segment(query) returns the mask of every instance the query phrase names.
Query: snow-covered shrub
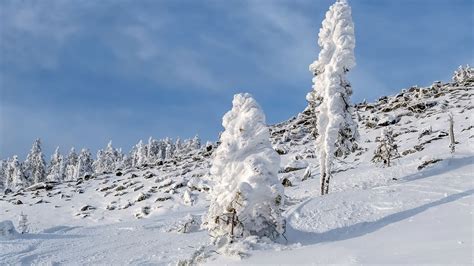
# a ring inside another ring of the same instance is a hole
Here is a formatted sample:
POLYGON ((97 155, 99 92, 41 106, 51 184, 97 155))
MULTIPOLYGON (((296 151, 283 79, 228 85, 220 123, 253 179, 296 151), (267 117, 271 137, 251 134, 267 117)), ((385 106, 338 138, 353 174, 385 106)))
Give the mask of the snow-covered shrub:
POLYGON ((473 68, 468 65, 464 66, 466 67, 460 66, 459 66, 458 70, 455 71, 453 76, 452 79, 454 82, 458 83, 462 83, 468 81, 474 81, 474 68, 473 68))
POLYGON ((25 213, 24 215, 22 211, 20 215, 19 214, 18 228, 20 233, 23 234, 28 232, 28 225, 29 227, 27 216, 25 213))
POLYGON ((355 42, 354 27, 351 15, 351 9, 346 0, 338 0, 328 11, 320 29, 318 43, 321 49, 318 59, 309 66, 309 70, 313 73, 313 90, 306 96, 317 118, 317 131, 319 135, 317 142, 317 147, 320 152, 321 194, 327 194, 329 189, 329 181, 331 176, 333 156, 346 156, 357 148, 355 141, 358 135, 356 124, 353 120, 350 110, 350 97, 352 93, 352 88, 346 77, 347 72, 355 66, 355 59, 354 54, 355 42))
POLYGON ((194 202, 194 200, 195 200, 193 195, 192 194, 189 190, 185 190, 185 192, 183 194, 183 202, 187 205, 188 205, 192 206, 194 202))
POLYGON ((283 188, 278 180, 277 173, 279 169, 280 160, 279 155, 273 150, 269 140, 270 134, 265 122, 265 117, 259 105, 249 94, 238 94, 234 96, 232 109, 223 116, 223 126, 225 130, 220 137, 221 145, 216 149, 210 172, 210 177, 214 184, 210 192, 211 202, 207 215, 203 220, 203 227, 207 228, 218 244, 224 244, 235 239, 252 235, 274 239, 284 232, 284 221, 279 209, 283 199, 283 188))
POLYGON ((399 155, 397 148, 397 144, 395 142, 393 134, 393 130, 390 128, 384 128, 382 131, 381 136, 379 140, 380 144, 376 147, 372 161, 376 163, 381 162, 386 166, 390 168, 391 160, 399 155))

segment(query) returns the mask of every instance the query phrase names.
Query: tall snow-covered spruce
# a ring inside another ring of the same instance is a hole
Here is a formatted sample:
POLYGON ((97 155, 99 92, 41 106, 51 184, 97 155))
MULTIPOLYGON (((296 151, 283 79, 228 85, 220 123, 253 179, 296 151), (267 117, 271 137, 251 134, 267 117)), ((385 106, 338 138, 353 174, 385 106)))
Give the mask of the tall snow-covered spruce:
POLYGON ((27 180, 25 181, 29 183, 24 185, 36 184, 37 183, 46 181, 46 163, 42 152, 41 145, 41 139, 36 139, 33 144, 29 154, 28 153, 27 158, 23 165, 25 175, 27 180))
POLYGON ((48 170, 47 180, 50 181, 56 181, 58 182, 63 181, 65 174, 64 159, 62 155, 60 154, 59 147, 57 147, 54 153, 51 157, 51 159, 48 170))
POLYGON ((283 188, 277 177, 280 161, 279 155, 274 151, 269 140, 270 136, 265 121, 265 116, 257 102, 248 94, 238 94, 234 96, 232 109, 223 116, 223 126, 225 130, 222 134, 220 139, 221 143, 216 150, 210 171, 210 177, 214 184, 210 194, 211 202, 207 215, 203 221, 203 226, 208 229, 218 245, 230 243, 237 239, 249 236, 267 237, 275 239, 284 232, 284 220, 279 209, 283 199, 283 188))
POLYGON ((314 76, 312 90, 306 97, 316 117, 317 143, 319 154, 321 178, 321 195, 328 194, 334 157, 344 157, 356 149, 356 140, 358 136, 357 125, 352 119, 350 101, 352 91, 351 86, 346 77, 347 72, 355 66, 354 50, 355 46, 354 26, 351 15, 351 9, 346 0, 338 0, 327 12, 319 33, 318 43, 321 49, 318 59, 308 67, 314 76))

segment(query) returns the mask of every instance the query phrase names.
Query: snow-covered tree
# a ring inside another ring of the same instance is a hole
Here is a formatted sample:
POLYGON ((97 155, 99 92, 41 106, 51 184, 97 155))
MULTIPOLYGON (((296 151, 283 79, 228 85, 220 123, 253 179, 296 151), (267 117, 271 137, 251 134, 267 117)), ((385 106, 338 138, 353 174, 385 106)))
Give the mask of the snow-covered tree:
POLYGON ((166 142, 165 153, 165 157, 168 161, 169 160, 174 157, 175 148, 174 144, 171 142, 166 142))
POLYGON ((84 177, 86 175, 90 175, 94 173, 92 156, 89 150, 87 149, 82 149, 80 153, 78 158, 78 162, 76 174, 76 179, 84 177))
POLYGON ((329 190, 329 184, 332 172, 332 163, 335 157, 343 157, 354 151, 357 147, 355 142, 358 136, 356 123, 352 120, 350 101, 352 90, 350 84, 346 78, 347 72, 355 66, 355 59, 354 54, 355 42, 354 27, 351 15, 351 9, 346 0, 338 0, 328 11, 320 29, 318 43, 321 49, 318 59, 308 67, 313 74, 313 90, 306 96, 311 108, 314 108, 313 114, 317 120, 317 131, 318 135, 317 144, 319 154, 321 177, 321 194, 327 194, 329 190))
POLYGON ((138 144, 136 146, 135 152, 133 160, 134 161, 133 165, 136 167, 139 167, 143 165, 147 162, 147 150, 146 145, 144 145, 142 140, 140 140, 138 144))
POLYGON ((192 149, 197 150, 199 150, 201 147, 201 140, 198 135, 195 135, 194 139, 193 137, 191 144, 192 142, 191 146, 192 144, 192 149))
POLYGON ((175 152, 177 153, 181 153, 183 146, 183 144, 180 138, 179 137, 176 139, 175 146, 175 152))
POLYGON ((72 147, 66 159, 65 168, 65 180, 66 180, 70 181, 75 179, 76 175, 77 165, 78 161, 78 157, 74 147, 72 147))
POLYGON ((24 169, 23 169, 26 179, 26 183, 30 184, 35 183, 44 182, 46 179, 46 165, 44 157, 42 152, 41 145, 41 139, 36 139, 33 144, 29 154, 28 153, 27 158, 23 164, 24 169))
POLYGON ((106 150, 99 150, 97 153, 97 158, 93 165, 95 172, 100 174, 105 173, 110 173, 116 170, 120 165, 122 160, 122 156, 123 156, 120 151, 114 148, 111 141, 110 140, 105 149, 106 150))
POLYGON ((2 189, 6 188, 5 181, 6 183, 7 166, 7 161, 3 160, 0 160, 0 189, 2 189))
POLYGON ((458 83, 462 83, 468 81, 474 81, 474 68, 473 68, 468 65, 464 66, 466 67, 460 66, 459 66, 458 70, 456 70, 452 78, 454 82, 458 83))
POLYGON ((385 166, 390 167, 391 165, 391 160, 399 155, 398 151, 398 147, 394 139, 393 132, 392 128, 384 128, 381 133, 379 140, 379 144, 374 151, 374 155, 372 159, 373 162, 382 162, 385 166))
POLYGON ((147 150, 147 163, 152 164, 154 164, 157 160, 161 159, 160 156, 160 145, 159 141, 150 137, 148 141, 147 150))
POLYGON ((50 181, 54 181, 59 182, 63 180, 65 175, 64 163, 64 159, 59 150, 59 147, 57 147, 54 153, 51 157, 51 160, 49 164, 48 171, 47 180, 50 181))
POLYGON ((216 149, 210 172, 210 178, 214 184, 210 193, 211 202, 208 213, 203 222, 203 226, 209 230, 218 244, 224 244, 237 238, 253 235, 274 239, 284 232, 284 221, 279 209, 283 199, 283 188, 277 176, 280 165, 280 157, 273 149, 270 142, 270 134, 265 122, 265 116, 257 102, 248 94, 238 94, 234 96, 232 109, 223 116, 223 126, 225 130, 220 137, 221 145, 216 149))
POLYGON ((19 219, 18 224, 19 222, 18 228, 20 233, 23 234, 27 233, 28 231, 28 225, 29 227, 27 216, 25 213, 24 215, 22 211, 20 215, 19 214, 19 219))
POLYGON ((28 186, 28 184, 25 173, 24 172, 24 168, 20 162, 17 155, 14 155, 12 159, 9 163, 7 169, 8 174, 9 172, 9 176, 7 177, 8 181, 8 188, 20 189, 21 188, 28 186))

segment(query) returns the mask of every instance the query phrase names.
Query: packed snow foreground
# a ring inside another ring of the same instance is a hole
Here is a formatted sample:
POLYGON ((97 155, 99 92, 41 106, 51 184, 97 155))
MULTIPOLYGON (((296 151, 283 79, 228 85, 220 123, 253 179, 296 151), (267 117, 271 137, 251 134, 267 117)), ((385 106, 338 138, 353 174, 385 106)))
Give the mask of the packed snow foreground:
POLYGON ((350 104, 352 89, 345 75, 355 64, 354 54, 355 40, 350 8, 346 1, 339 0, 328 10, 319 35, 320 56, 309 68, 313 75, 313 90, 307 95, 308 107, 295 117, 273 126, 267 126, 262 108, 249 94, 234 95, 231 110, 223 116, 223 131, 218 142, 201 146, 199 139, 180 141, 150 139, 146 144, 140 141, 127 156, 110 144, 92 160, 89 150, 83 149, 78 156, 72 149, 66 159, 56 150, 48 167, 44 161, 40 141, 36 140, 24 164, 16 157, 0 164, 0 184, 5 188, 0 198, 0 264, 179 264, 295 264, 304 263, 329 264, 436 263, 473 264, 472 236, 474 187, 473 110, 474 80, 472 67, 462 67, 456 71, 451 83, 436 82, 427 87, 410 87, 395 95, 382 97, 373 103, 350 104))

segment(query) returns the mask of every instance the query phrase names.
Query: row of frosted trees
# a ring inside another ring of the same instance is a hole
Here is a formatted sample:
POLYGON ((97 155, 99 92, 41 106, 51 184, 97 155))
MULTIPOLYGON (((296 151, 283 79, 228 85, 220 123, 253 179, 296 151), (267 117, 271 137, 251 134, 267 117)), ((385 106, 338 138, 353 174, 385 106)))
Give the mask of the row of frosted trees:
POLYGON ((40 139, 35 140, 29 153, 25 161, 21 162, 17 155, 5 160, 0 160, 0 188, 6 188, 14 190, 27 187, 34 184, 47 181, 54 181, 56 182, 76 180, 87 175, 95 174, 110 173, 118 169, 125 169, 147 165, 153 165, 161 161, 170 160, 178 156, 191 153, 201 148, 201 141, 197 135, 192 139, 187 139, 182 142, 179 138, 175 141, 169 138, 162 140, 153 139, 151 136, 146 144, 141 141, 133 147, 129 154, 124 154, 121 149, 114 148, 110 140, 106 148, 98 151, 95 161, 88 149, 82 149, 78 154, 73 147, 66 156, 62 155, 58 147, 53 154, 49 163, 46 163, 42 149, 40 139))

